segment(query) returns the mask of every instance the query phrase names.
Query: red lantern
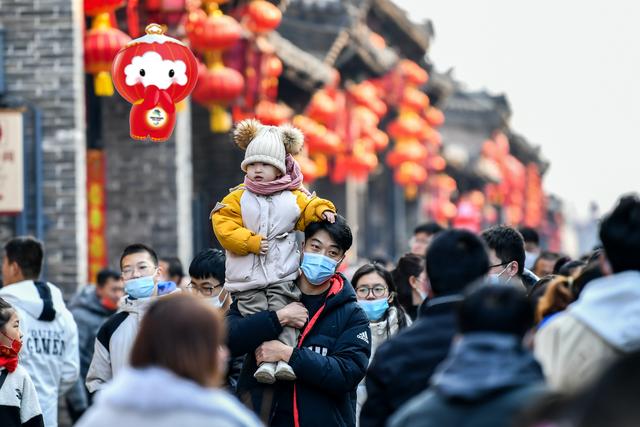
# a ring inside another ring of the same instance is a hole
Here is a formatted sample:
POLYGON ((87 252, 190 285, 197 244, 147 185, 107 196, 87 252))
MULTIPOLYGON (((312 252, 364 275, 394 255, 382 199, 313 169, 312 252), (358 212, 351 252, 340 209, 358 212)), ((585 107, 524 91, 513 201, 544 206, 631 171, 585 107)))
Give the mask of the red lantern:
POLYGON ((159 24, 150 24, 145 29, 146 35, 132 41, 119 51, 112 64, 112 74, 115 86, 121 96, 133 105, 130 116, 130 133, 132 138, 142 140, 149 138, 154 141, 161 142, 169 138, 175 125, 175 104, 187 97, 196 85, 198 74, 198 66, 195 57, 189 48, 179 41, 164 35, 164 30, 159 24))
POLYGON ((387 134, 381 130, 377 128, 368 129, 364 134, 371 139, 373 143, 375 151, 381 151, 385 150, 388 146, 389 142, 389 138, 387 134))
POLYGON ((442 111, 434 107, 430 107, 426 113, 426 119, 429 124, 433 127, 438 127, 442 125, 445 121, 445 117, 442 111))
POLYGON ((311 183, 317 179, 318 175, 318 169, 314 161, 305 155, 302 154, 295 157, 300 167, 301 172, 303 176, 303 181, 306 183, 311 183))
POLYGON ((423 167, 416 163, 412 162, 403 162, 399 167, 394 175, 394 179, 397 184, 402 185, 418 185, 424 183, 427 179, 427 171, 423 167))
POLYGON ((387 129, 390 136, 396 139, 411 138, 420 138, 421 135, 428 126, 417 114, 401 114, 399 117, 390 123, 387 129))
POLYGON ((85 36, 84 43, 85 53, 84 57, 85 69, 88 73, 94 75, 94 91, 97 96, 112 96, 114 91, 109 73, 111 69, 111 65, 114 58, 118 51, 130 41, 130 37, 120 30, 110 26, 110 19, 108 14, 101 14, 94 19, 92 27, 85 36))
POLYGON ((269 101, 263 100, 258 103, 256 107, 256 117, 262 124, 267 125, 279 126, 288 120, 292 115, 293 111, 287 106, 269 101))
POLYGON ((430 101, 427 95, 418 89, 414 87, 409 86, 405 88, 401 102, 401 107, 417 111, 421 111, 429 106, 430 101))
POLYGON ((422 144, 415 142, 409 142, 407 143, 397 144, 395 148, 387 155, 387 164, 392 167, 395 168, 406 162, 421 163, 425 161, 428 155, 428 151, 422 144))
POLYGON ((84 11, 87 16, 96 16, 103 13, 109 13, 123 6, 126 0, 84 0, 84 11))
POLYGON ((223 66, 216 66, 210 69, 201 64, 199 76, 200 76, 198 83, 193 93, 193 99, 197 102, 208 107, 211 111, 210 118, 210 127, 212 131, 217 133, 229 131, 231 125, 231 118, 224 107, 234 101, 242 92, 244 88, 244 79, 239 72, 231 68, 223 66))
POLYGON ((333 122, 337 112, 337 107, 336 103, 331 96, 329 96, 326 90, 320 90, 313 95, 307 110, 308 116, 319 122, 326 124, 333 122))
POLYGON ((427 83, 428 79, 428 73, 416 63, 410 60, 405 59, 400 62, 399 66, 401 75, 411 84, 415 86, 420 86, 427 83))
POLYGON ((224 14, 218 9, 214 8, 208 16, 202 9, 197 9, 189 13, 185 26, 186 33, 192 47, 197 50, 204 53, 214 50, 222 50, 227 49, 235 45, 241 37, 241 28, 238 22, 232 17, 224 14))
POLYGON ((258 34, 265 33, 272 31, 279 26, 282 18, 282 13, 278 7, 268 1, 262 0, 254 0, 246 7, 246 15, 247 19, 246 24, 247 28, 251 31, 258 34))

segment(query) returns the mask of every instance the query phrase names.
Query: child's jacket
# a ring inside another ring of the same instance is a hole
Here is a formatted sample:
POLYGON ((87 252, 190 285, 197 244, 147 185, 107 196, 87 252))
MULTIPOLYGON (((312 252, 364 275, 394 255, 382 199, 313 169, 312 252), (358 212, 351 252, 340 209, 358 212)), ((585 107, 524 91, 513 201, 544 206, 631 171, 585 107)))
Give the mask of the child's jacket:
POLYGON ((306 194, 300 190, 284 191, 268 196, 257 195, 241 185, 232 190, 212 211, 212 222, 215 235, 226 250, 225 290, 234 292, 265 288, 269 284, 293 280, 297 279, 300 262, 300 252, 296 241, 295 230, 303 231, 309 223, 322 221, 322 213, 328 210, 335 213, 335 207, 330 201, 306 194), (266 237, 269 244, 268 255, 259 256, 261 237, 266 237))

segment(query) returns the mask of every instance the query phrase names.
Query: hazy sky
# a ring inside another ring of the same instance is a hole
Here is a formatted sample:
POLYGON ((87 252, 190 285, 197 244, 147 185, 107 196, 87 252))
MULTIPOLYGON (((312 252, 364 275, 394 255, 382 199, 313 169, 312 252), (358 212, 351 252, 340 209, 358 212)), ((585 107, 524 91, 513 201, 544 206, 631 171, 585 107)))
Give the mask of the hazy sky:
POLYGON ((499 0, 465 1, 395 0, 417 22, 429 17, 433 22, 436 34, 429 53, 439 71, 454 67, 454 76, 466 83, 469 89, 485 88, 492 93, 507 93, 513 112, 511 124, 514 130, 542 148, 543 155, 551 161, 551 168, 544 180, 545 189, 562 197, 570 210, 584 216, 590 200, 595 200, 604 212, 610 209, 619 194, 632 191, 640 192, 640 2, 624 0, 597 1, 545 0, 534 2, 499 0))

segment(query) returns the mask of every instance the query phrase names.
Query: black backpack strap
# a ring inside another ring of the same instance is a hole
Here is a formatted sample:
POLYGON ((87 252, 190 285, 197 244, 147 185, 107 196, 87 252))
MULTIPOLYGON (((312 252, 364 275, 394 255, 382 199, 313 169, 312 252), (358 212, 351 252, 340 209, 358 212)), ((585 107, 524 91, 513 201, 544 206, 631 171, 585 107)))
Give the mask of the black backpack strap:
POLYGON ((115 314, 110 317, 100 328, 96 337, 97 339, 108 352, 110 348, 110 341, 113 334, 129 315, 129 312, 122 311, 115 314))
POLYGON ((43 310, 37 320, 44 321, 53 321, 55 318, 56 312, 54 308, 52 298, 51 291, 48 285, 44 282, 34 281, 34 285, 35 285, 39 295, 43 302, 43 310))
POLYGON ((9 373, 7 369, 5 368, 0 375, 0 389, 2 389, 2 387, 9 373))

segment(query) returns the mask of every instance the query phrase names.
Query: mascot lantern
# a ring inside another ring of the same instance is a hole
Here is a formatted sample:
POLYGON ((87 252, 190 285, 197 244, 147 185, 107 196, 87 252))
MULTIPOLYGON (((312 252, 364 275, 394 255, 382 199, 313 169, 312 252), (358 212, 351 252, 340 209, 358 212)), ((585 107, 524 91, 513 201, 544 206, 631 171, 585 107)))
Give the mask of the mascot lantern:
POLYGON ((188 47, 178 40, 164 35, 164 28, 157 24, 151 24, 146 27, 146 35, 131 41, 116 54, 112 66, 112 74, 115 86, 120 95, 133 104, 130 114, 130 134, 133 139, 144 140, 148 138, 156 142, 166 141, 171 135, 175 124, 176 104, 188 96, 196 85, 198 73, 196 58, 188 47))

